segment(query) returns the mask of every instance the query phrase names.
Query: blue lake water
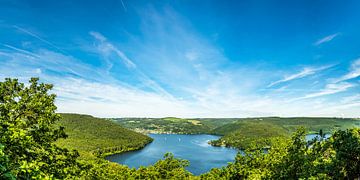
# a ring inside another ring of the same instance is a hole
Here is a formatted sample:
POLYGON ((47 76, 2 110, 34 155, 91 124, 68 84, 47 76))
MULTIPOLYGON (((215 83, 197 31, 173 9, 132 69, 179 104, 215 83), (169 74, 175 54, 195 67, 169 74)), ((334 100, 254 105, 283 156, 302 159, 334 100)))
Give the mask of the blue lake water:
MULTIPOLYGON (((309 141, 314 139, 315 138, 319 138, 319 135, 317 134, 307 134, 306 136, 306 140, 309 141)), ((325 139, 328 139, 331 135, 332 134, 325 134, 325 139)))
MULTIPOLYGON (((153 164, 160 159, 162 159, 165 153, 169 152, 173 153, 175 157, 188 160, 190 161, 190 166, 186 168, 195 175, 198 175, 207 172, 213 168, 226 166, 229 162, 233 162, 238 151, 237 149, 222 147, 215 147, 208 144, 208 140, 214 140, 219 138, 219 136, 202 134, 203 135, 190 135, 168 134, 149 134, 155 140, 140 150, 117 154, 106 157, 107 160, 128 166, 138 168, 141 166, 147 166, 153 164)), ((305 137, 308 141, 318 136, 315 134, 309 134, 305 137)), ((327 139, 330 135, 328 133, 326 137, 327 139)))
POLYGON ((206 172, 213 168, 226 166, 229 162, 233 162, 237 153, 237 150, 231 148, 219 147, 214 147, 206 143, 210 140, 214 140, 219 138, 219 136, 209 135, 190 135, 168 134, 149 134, 155 140, 140 150, 129 152, 113 155, 106 157, 107 160, 118 163, 137 168, 153 164, 160 159, 162 159, 164 154, 167 152, 173 153, 175 157, 188 160, 190 161, 190 166, 186 169, 194 174, 198 175, 206 172))

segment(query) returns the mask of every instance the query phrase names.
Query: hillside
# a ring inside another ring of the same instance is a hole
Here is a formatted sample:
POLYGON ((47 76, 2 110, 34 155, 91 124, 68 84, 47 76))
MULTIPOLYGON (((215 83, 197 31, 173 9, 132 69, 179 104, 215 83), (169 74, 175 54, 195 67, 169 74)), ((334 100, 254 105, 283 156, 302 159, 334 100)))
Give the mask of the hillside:
POLYGON ((157 133, 178 134, 193 134, 210 133, 212 127, 205 123, 197 119, 186 119, 171 117, 165 118, 115 118, 110 120, 115 122, 126 128, 139 132, 146 133, 157 133))
POLYGON ((93 117, 89 115, 69 114, 61 114, 62 118, 56 125, 65 127, 65 131, 69 137, 66 139, 62 139, 57 142, 58 146, 65 147, 71 149, 77 149, 83 157, 87 158, 91 158, 95 154, 99 156, 103 156, 108 154, 117 153, 139 149, 143 147, 147 144, 153 140, 151 138, 139 133, 124 128, 117 124, 108 120, 93 117))
POLYGON ((259 118, 243 118, 237 119, 237 121, 220 126, 212 130, 212 133, 220 135, 224 135, 230 132, 237 130, 241 126, 239 122, 247 123, 248 122, 262 122, 274 125, 280 126, 286 130, 289 134, 290 133, 294 132, 301 126, 306 128, 308 133, 317 133, 321 129, 326 133, 331 133, 336 130, 343 129, 341 130, 347 129, 353 127, 360 126, 360 121, 356 119, 346 118, 337 118, 315 117, 296 117, 292 118, 272 117, 263 117, 259 118))
POLYGON ((306 130, 307 128, 308 133, 315 133, 319 132, 320 129, 322 129, 324 133, 331 133, 337 130, 343 130, 348 129, 354 127, 359 127, 360 126, 360 122, 358 119, 346 118, 340 118, 318 117, 300 117, 288 118, 272 117, 268 117, 270 118, 265 118, 262 120, 275 124, 280 125, 287 129, 290 133, 295 132, 298 127, 301 126, 305 127, 306 130))
POLYGON ((263 143, 266 139, 274 137, 287 137, 300 127, 305 127, 308 133, 317 133, 321 129, 325 133, 331 133, 337 130, 343 130, 354 127, 360 126, 360 121, 356 119, 346 118, 309 117, 295 117, 291 118, 273 117, 247 118, 204 118, 186 119, 180 118, 169 117, 165 118, 115 118, 109 120, 116 122, 122 126, 138 132, 147 133, 164 133, 187 134, 199 134, 203 133, 210 134, 222 135, 223 137, 216 141, 211 142, 212 145, 221 146, 228 146, 242 148, 249 147, 250 143, 256 140, 257 143, 263 143))
POLYGON ((266 139, 273 137, 287 137, 289 134, 287 130, 281 126, 267 122, 255 120, 247 121, 239 121, 222 126, 213 130, 213 133, 223 135, 220 139, 212 141, 209 143, 215 146, 219 146, 234 147, 238 148, 243 149, 249 148, 252 142, 258 144, 256 145, 269 146, 266 139))
POLYGON ((242 149, 248 148, 250 144, 255 142, 259 145, 260 144, 266 146, 270 145, 267 140, 274 137, 287 137, 294 132, 300 127, 304 127, 307 131, 307 133, 318 133, 321 129, 325 133, 331 133, 337 130, 343 130, 358 126, 360 125, 360 120, 345 118, 347 119, 339 118, 319 118, 301 117, 291 118, 269 117, 265 117, 263 118, 249 118, 239 119, 236 121, 213 129, 211 133, 219 135, 224 135, 218 140, 212 141, 211 144, 217 146, 223 146, 234 147, 242 149))

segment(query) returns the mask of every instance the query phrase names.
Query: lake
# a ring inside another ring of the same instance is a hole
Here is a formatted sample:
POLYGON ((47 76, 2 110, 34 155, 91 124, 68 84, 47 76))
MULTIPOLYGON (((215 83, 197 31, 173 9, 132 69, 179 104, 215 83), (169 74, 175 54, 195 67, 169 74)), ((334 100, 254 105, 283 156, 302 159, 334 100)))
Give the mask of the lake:
POLYGON ((175 157, 188 160, 190 161, 190 166, 185 168, 195 175, 198 175, 207 172, 213 168, 226 166, 229 162, 233 162, 237 153, 237 149, 222 147, 216 147, 212 146, 207 143, 210 140, 214 140, 219 138, 219 136, 202 134, 203 135, 190 135, 168 134, 149 134, 155 140, 140 150, 117 154, 106 157, 107 160, 132 167, 138 168, 141 166, 146 166, 154 164, 158 160, 163 158, 163 155, 167 152, 173 153, 175 157))
MULTIPOLYGON (((207 172, 213 168, 226 166, 229 162, 233 162, 238 151, 237 149, 222 147, 216 147, 212 146, 207 143, 210 140, 217 140, 220 136, 202 134, 200 135, 190 135, 168 134, 148 134, 155 140, 143 148, 139 150, 117 154, 106 157, 107 160, 128 166, 138 168, 141 166, 147 166, 153 164, 160 159, 162 159, 164 154, 168 152, 173 153, 175 157, 188 160, 190 161, 190 166, 185 168, 195 175, 199 175, 207 172)), ((319 135, 314 134, 306 134, 306 140, 308 141, 319 135)), ((331 135, 327 134, 327 138, 331 135)))
MULTIPOLYGON (((307 134, 306 136, 306 140, 309 141, 314 139, 315 138, 319 138, 319 135, 317 134, 307 134)), ((330 135, 332 134, 325 134, 324 138, 325 136, 325 139, 327 139, 332 136, 330 135)))

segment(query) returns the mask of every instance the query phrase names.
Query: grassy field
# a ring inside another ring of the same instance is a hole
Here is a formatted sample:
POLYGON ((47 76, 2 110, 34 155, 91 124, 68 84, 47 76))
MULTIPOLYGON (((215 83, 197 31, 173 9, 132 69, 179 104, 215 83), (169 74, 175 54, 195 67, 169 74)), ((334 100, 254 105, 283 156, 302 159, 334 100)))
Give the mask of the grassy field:
POLYGON ((150 137, 124 128, 117 124, 111 121, 99 118, 96 118, 89 115, 69 114, 61 114, 62 118, 56 125, 65 127, 65 131, 69 137, 66 139, 62 139, 57 142, 58 146, 65 147, 71 149, 77 149, 80 153, 83 158, 91 158, 95 157, 94 155, 100 156, 104 156, 108 154, 117 153, 139 149, 143 147, 147 144, 153 140, 150 137))

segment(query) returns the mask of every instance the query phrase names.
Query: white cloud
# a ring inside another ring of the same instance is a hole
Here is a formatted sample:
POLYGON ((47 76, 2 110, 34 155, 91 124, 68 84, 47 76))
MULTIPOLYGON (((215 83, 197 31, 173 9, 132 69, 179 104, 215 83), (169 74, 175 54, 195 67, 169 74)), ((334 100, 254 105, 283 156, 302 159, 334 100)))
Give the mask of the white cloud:
POLYGON ((101 34, 97 32, 93 31, 92 31, 88 33, 98 40, 102 42, 106 41, 107 40, 106 37, 105 37, 101 34))
POLYGON ((188 60, 193 61, 199 58, 199 54, 196 52, 192 50, 193 51, 189 51, 185 53, 185 56, 188 60))
POLYGON ((354 60, 352 64, 348 73, 341 77, 334 80, 335 83, 338 82, 350 80, 356 78, 360 76, 360 58, 355 60, 354 60))
POLYGON ((320 91, 315 93, 311 93, 299 98, 292 99, 292 101, 300 100, 305 99, 314 98, 322 96, 329 95, 341 92, 343 92, 355 86, 355 84, 348 83, 344 82, 341 83, 329 84, 325 85, 327 86, 322 90, 320 91))
MULTIPOLYGON (((99 41, 98 49, 106 59, 110 54, 111 53, 116 53, 128 68, 136 68, 136 66, 132 60, 125 55, 122 51, 117 48, 111 43, 107 41, 107 38, 101 34, 100 33, 91 31, 89 34, 93 36, 95 39, 99 41)), ((113 64, 109 62, 110 66, 109 69, 111 69, 112 65, 113 64)))
POLYGON ((325 43, 329 42, 335 38, 336 37, 340 35, 340 33, 334 33, 336 34, 332 34, 325 37, 321 39, 320 39, 313 44, 316 46, 318 46, 325 43))
POLYGON ((307 76, 312 75, 318 72, 329 68, 333 66, 334 65, 327 65, 329 66, 324 66, 315 68, 311 67, 306 67, 301 71, 297 73, 286 76, 282 79, 271 83, 266 87, 271 87, 280 83, 282 83, 290 81, 297 79, 299 79, 307 76))
POLYGON ((39 58, 39 56, 34 53, 31 52, 26 50, 15 47, 7 44, 3 44, 3 46, 4 46, 11 49, 27 55, 32 57, 33 58, 39 58))
POLYGON ((129 70, 133 71, 134 75, 134 76, 138 76, 145 86, 149 87, 157 92, 162 94, 163 95, 168 97, 172 97, 172 95, 170 94, 164 89, 156 82, 153 80, 142 71, 138 69, 136 64, 122 51, 107 40, 107 38, 100 33, 98 32, 91 31, 90 33, 95 39, 99 41, 99 45, 97 46, 98 52, 101 55, 105 57, 109 64, 107 71, 109 71, 113 65, 110 58, 108 57, 111 53, 115 53, 124 63, 129 70))
POLYGON ((349 72, 341 77, 331 81, 331 83, 327 84, 326 84, 325 88, 317 92, 307 94, 301 97, 291 99, 290 101, 294 101, 306 99, 315 98, 324 96, 338 93, 347 91, 348 90, 353 87, 357 86, 357 84, 355 83, 351 83, 345 82, 345 81, 356 78, 360 76, 360 59, 356 59, 358 60, 353 61, 349 72))
MULTIPOLYGON (((95 43, 83 43, 95 46, 78 49, 84 53, 97 53, 106 67, 102 66, 97 67, 71 56, 45 49, 37 49, 32 46, 33 51, 29 51, 26 45, 22 49, 9 45, 4 52, 0 48, 0 77, 17 77, 24 81, 33 76, 40 76, 41 80, 54 84, 54 92, 59 95, 56 101, 59 112, 69 112, 89 114, 101 117, 162 117, 166 116, 189 117, 238 117, 261 116, 338 116, 342 113, 353 118, 359 114, 357 101, 345 101, 337 104, 324 98, 314 98, 345 91, 351 88, 352 84, 346 83, 335 83, 328 85, 323 89, 303 89, 296 87, 292 89, 284 87, 274 91, 258 92, 259 87, 263 87, 265 79, 274 72, 251 65, 238 64, 239 66, 227 68, 233 63, 223 54, 223 50, 210 42, 195 31, 189 22, 185 20, 171 8, 150 8, 146 11, 138 11, 142 22, 138 25, 140 36, 128 34, 128 41, 120 42, 114 42, 109 38, 98 32, 89 32, 95 43), (131 79, 141 80, 131 85, 127 80, 120 81, 116 70, 123 71, 131 79), (288 101, 294 94, 288 96, 287 91, 298 94, 311 93, 298 98, 302 101, 288 101)), ((278 84, 313 75, 332 66, 308 67, 296 73, 287 76, 270 84, 269 87, 278 84)))
POLYGON ((66 55, 56 52, 45 49, 41 49, 37 51, 33 52, 23 49, 18 48, 13 46, 8 45, 4 47, 8 47, 11 51, 7 50, 0 50, 0 57, 2 56, 4 60, 0 60, 0 71, 5 74, 12 77, 19 77, 19 74, 24 75, 39 76, 39 74, 46 75, 44 72, 51 72, 57 74, 57 76, 61 75, 70 76, 75 76, 83 78, 90 80, 112 81, 114 79, 108 76, 105 78, 105 74, 103 70, 83 63, 79 60, 71 56, 66 55))
POLYGON ((124 0, 120 0, 122 5, 122 8, 123 6, 125 13, 127 10, 127 9, 123 1, 124 0))
POLYGON ((190 110, 191 106, 187 105, 183 102, 172 99, 155 93, 143 91, 135 88, 118 85, 91 82, 79 79, 72 79, 67 79, 59 80, 56 84, 54 91, 58 96, 57 104, 59 108, 59 112, 72 112, 90 114, 97 116, 104 117, 151 117, 180 116, 191 116, 192 111, 190 110))
POLYGON ((341 101, 343 103, 358 102, 360 103, 360 94, 357 94, 349 96, 343 98, 341 101))
POLYGON ((42 72, 40 68, 36 68, 38 69, 35 69, 35 73, 37 74, 41 74, 42 72))
POLYGON ((64 53, 64 51, 57 46, 50 42, 51 41, 46 40, 43 38, 42 38, 38 35, 30 31, 23 28, 21 28, 17 26, 14 25, 13 27, 18 30, 31 36, 37 39, 58 50, 59 51, 64 53))

